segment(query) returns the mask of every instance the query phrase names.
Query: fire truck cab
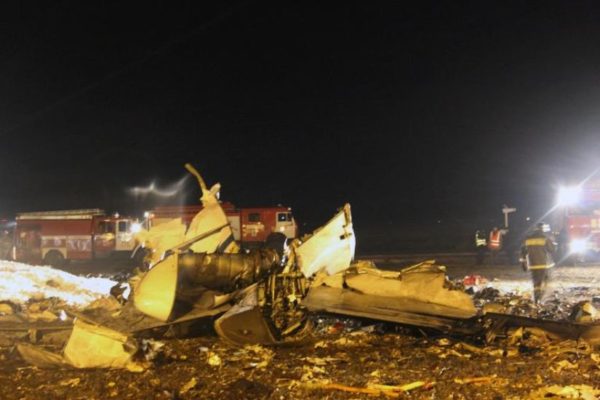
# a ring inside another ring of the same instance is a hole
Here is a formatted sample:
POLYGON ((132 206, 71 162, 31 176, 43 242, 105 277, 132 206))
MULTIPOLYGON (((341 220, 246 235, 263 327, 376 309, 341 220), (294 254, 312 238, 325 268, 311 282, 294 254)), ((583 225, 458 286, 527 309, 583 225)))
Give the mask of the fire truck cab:
POLYGON ((578 186, 560 188, 558 202, 560 207, 561 223, 559 227, 566 246, 566 251, 570 255, 581 261, 600 258, 600 180, 590 180, 578 186))
POLYGON ((113 215, 108 215, 102 210, 96 209, 32 212, 17 214, 14 236, 14 245, 13 258, 17 261, 21 261, 33 264, 47 264, 55 266, 60 266, 71 260, 89 260, 109 257, 119 252, 131 252, 135 246, 135 241, 133 235, 136 225, 132 219, 113 215))
MULTIPOLYGON (((254 247, 259 247, 272 238, 277 236, 292 239, 297 237, 297 225, 292 213, 291 208, 282 206, 242 208, 237 208, 231 203, 225 202, 220 204, 226 214, 234 235, 234 239, 247 248, 254 247)), ((197 213, 202 209, 202 205, 189 205, 185 206, 159 206, 149 213, 148 222, 148 228, 167 222, 175 218, 182 218, 182 222, 188 225, 197 213)))

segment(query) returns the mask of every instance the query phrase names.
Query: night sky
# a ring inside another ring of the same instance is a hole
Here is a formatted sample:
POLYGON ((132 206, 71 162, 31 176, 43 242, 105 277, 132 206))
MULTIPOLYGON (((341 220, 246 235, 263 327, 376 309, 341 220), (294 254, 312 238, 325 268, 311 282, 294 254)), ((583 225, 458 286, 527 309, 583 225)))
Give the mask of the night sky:
POLYGON ((53 1, 37 5, 23 1, 12 7, 4 4, 0 13, 0 216, 25 211, 94 207, 137 213, 154 205, 198 201, 195 180, 187 178, 183 163, 192 162, 210 183, 222 183, 221 198, 243 206, 282 204, 292 206, 300 220, 324 222, 343 202, 351 202, 356 225, 500 218, 503 203, 518 207, 521 216, 541 214, 553 201, 557 184, 584 177, 600 165, 600 4, 593 2, 443 2, 402 5, 395 2, 218 2, 214 4, 166 2, 127 7, 122 3, 53 1), (171 198, 131 191, 135 187, 147 187, 153 183, 162 191, 181 189, 171 198))

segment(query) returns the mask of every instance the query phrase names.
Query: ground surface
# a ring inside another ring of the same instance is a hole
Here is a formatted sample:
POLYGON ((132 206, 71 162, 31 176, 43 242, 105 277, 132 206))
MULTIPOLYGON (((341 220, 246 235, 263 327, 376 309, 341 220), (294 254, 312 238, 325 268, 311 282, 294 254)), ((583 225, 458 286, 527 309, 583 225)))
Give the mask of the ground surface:
MULTIPOLYGON (((240 348, 228 347, 209 331, 195 338, 166 340, 163 352, 148 369, 140 373, 117 370, 44 370, 29 366, 22 361, 11 346, 0 347, 0 398, 5 399, 112 399, 231 399, 258 398, 273 399, 370 398, 369 395, 322 388, 326 384, 337 384, 360 388, 374 384, 403 385, 422 380, 426 384, 407 393, 395 394, 401 398, 428 399, 512 399, 526 398, 532 391, 552 385, 563 387, 581 384, 600 387, 600 352, 573 342, 558 344, 522 340, 514 343, 502 339, 489 348, 476 338, 446 337, 429 332, 373 322, 327 316, 314 316, 316 327, 313 339, 309 344, 299 347, 267 349, 259 346, 240 348), (480 377, 482 382, 470 382, 473 377, 480 377)), ((438 262, 447 266, 449 277, 456 279, 477 275, 489 281, 489 285, 514 289, 518 294, 505 301, 516 307, 526 308, 530 289, 528 275, 517 266, 498 265, 474 267, 471 256, 437 255, 438 262)), ((600 295, 600 266, 558 267, 554 274, 554 285, 548 297, 554 313, 558 304, 568 304, 600 295)), ((401 256, 374 256, 378 266, 395 269, 419 259, 436 258, 433 254, 413 257, 401 256)), ((92 266, 92 273, 100 272, 102 267, 92 266)), ((111 267, 111 273, 119 269, 111 267)))

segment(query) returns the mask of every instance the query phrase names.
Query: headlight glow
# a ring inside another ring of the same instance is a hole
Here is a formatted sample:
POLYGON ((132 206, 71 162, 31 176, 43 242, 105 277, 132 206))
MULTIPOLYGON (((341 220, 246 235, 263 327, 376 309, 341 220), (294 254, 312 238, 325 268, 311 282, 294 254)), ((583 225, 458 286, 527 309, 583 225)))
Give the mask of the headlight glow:
POLYGON ((570 206, 574 205, 578 203, 581 197, 581 193, 582 191, 581 186, 574 186, 570 187, 560 187, 558 194, 558 204, 561 206, 570 206))
POLYGON ((136 223, 132 223, 131 226, 130 231, 131 229, 131 233, 139 233, 142 229, 142 225, 140 223, 134 222, 136 223))
POLYGON ((573 253, 583 253, 588 249, 589 245, 589 244, 587 239, 573 239, 570 243, 570 252, 573 253))

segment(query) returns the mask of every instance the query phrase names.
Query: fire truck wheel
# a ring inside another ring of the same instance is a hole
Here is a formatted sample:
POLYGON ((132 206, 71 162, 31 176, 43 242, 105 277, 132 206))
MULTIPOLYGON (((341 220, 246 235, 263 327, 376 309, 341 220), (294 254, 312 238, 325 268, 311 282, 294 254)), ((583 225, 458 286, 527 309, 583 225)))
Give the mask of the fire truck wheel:
POLYGON ((283 256, 287 242, 287 238, 283 233, 275 232, 277 233, 272 233, 266 238, 264 247, 275 250, 281 258, 283 256))
POLYGON ((62 253, 56 250, 52 250, 48 252, 44 258, 44 263, 50 265, 54 267, 61 267, 65 265, 65 258, 62 253))

